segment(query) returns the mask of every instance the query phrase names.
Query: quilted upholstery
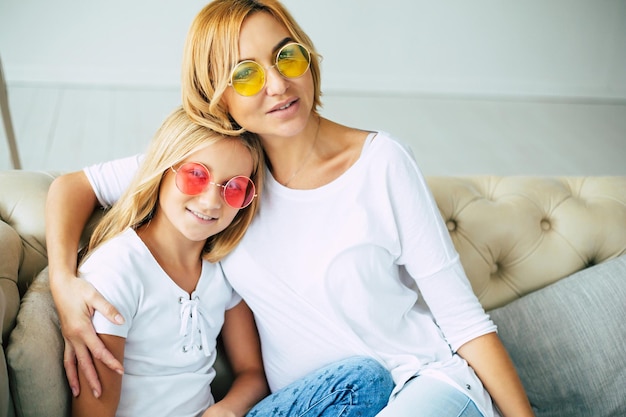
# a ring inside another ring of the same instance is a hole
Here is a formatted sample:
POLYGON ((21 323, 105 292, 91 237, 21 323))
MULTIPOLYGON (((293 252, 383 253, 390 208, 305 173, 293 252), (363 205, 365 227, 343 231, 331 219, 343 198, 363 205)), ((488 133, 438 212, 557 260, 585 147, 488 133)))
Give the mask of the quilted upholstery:
POLYGON ((513 177, 476 176, 459 178, 443 177, 430 177, 428 181, 475 292, 487 310, 503 305, 580 270, 626 253, 626 178, 610 177, 513 177))

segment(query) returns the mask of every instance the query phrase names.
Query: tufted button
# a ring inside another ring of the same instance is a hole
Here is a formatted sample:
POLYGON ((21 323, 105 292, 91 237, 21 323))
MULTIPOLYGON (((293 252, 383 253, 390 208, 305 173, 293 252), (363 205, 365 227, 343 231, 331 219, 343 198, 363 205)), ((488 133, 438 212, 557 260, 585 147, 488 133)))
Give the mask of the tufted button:
POLYGON ((452 232, 452 231, 456 230, 457 226, 457 224, 455 220, 450 219, 450 220, 447 221, 446 224, 448 231, 452 232))
POLYGON ((542 230, 546 231, 550 230, 552 226, 551 225, 550 221, 547 219, 542 219, 540 223, 542 230))
POLYGON ((498 272, 499 268, 499 264, 496 262, 491 265, 491 274, 496 274, 498 272))

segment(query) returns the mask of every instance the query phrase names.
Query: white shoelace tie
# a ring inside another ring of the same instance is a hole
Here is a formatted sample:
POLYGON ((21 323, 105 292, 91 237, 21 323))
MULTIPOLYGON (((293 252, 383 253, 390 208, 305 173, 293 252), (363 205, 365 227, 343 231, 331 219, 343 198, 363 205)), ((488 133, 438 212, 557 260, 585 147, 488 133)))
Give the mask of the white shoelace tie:
POLYGON ((180 315, 181 323, 179 334, 185 338, 182 351, 187 352, 193 349, 203 350, 206 357, 211 354, 207 338, 208 329, 214 327, 215 323, 211 319, 203 308, 198 296, 191 299, 183 297, 178 298, 181 305, 180 315))

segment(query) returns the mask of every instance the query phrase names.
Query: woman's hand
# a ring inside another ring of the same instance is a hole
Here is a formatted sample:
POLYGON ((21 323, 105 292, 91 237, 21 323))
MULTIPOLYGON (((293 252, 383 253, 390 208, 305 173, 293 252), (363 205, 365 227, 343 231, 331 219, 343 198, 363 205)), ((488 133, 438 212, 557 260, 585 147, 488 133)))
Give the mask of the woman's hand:
MULTIPOLYGON (((116 373, 107 367, 100 361, 95 361, 95 367, 104 388, 101 396, 97 398, 87 392, 90 388, 86 383, 87 379, 80 368, 78 371, 83 388, 81 395, 73 398, 72 405, 72 417, 114 417, 120 402, 121 394, 122 380, 123 376, 116 373)), ((125 343, 126 339, 118 336, 103 334, 99 334, 104 344, 114 355, 119 360, 123 362, 124 358, 125 343)))
POLYGON ((99 360, 111 369, 119 374, 123 374, 123 366, 109 351, 95 332, 91 319, 95 310, 99 311, 113 323, 122 324, 124 320, 115 308, 102 297, 90 283, 72 276, 62 278, 56 277, 55 281, 65 283, 53 293, 61 324, 61 328, 65 342, 64 365, 69 384, 74 396, 78 396, 80 389, 78 378, 77 363, 86 378, 87 383, 92 390, 95 397, 100 397, 102 390, 101 385, 93 363, 93 359, 99 360))
POLYGON ((124 322, 117 310, 111 305, 86 281, 76 278, 77 264, 77 256, 80 238, 84 228, 98 203, 91 185, 83 171, 77 171, 57 177, 50 186, 46 201, 46 242, 48 255, 50 287, 58 313, 65 342, 64 365, 69 384, 74 396, 78 395, 80 391, 77 373, 77 364, 85 374, 88 383, 97 397, 102 391, 93 363, 92 358, 100 360, 107 366, 118 373, 123 373, 123 367, 105 347, 95 332, 90 318, 96 309, 114 323, 124 322))
POLYGON ((491 396, 503 416, 533 417, 534 414, 523 386, 512 361, 496 333, 489 333, 469 341, 458 349, 458 354, 466 360, 476 373, 491 396))

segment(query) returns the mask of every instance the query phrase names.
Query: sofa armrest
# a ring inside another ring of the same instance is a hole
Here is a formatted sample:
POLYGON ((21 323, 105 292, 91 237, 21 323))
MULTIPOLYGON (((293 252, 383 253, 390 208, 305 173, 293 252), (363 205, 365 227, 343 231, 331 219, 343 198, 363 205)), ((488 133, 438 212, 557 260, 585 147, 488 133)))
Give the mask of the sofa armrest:
POLYGON ((0 310, 1 340, 3 345, 5 345, 11 330, 14 326, 16 316, 18 311, 20 300, 17 284, 19 268, 22 252, 22 245, 20 237, 14 229, 3 221, 0 221, 0 310))
POLYGON ((28 286, 39 272, 47 265, 47 254, 45 242, 45 207, 47 191, 55 176, 53 173, 20 171, 5 171, 0 173, 0 188, 2 192, 0 199, 0 219, 15 230, 22 240, 22 251, 20 257, 18 278, 17 283, 20 295, 24 294, 28 286))

